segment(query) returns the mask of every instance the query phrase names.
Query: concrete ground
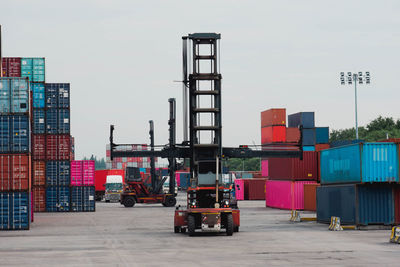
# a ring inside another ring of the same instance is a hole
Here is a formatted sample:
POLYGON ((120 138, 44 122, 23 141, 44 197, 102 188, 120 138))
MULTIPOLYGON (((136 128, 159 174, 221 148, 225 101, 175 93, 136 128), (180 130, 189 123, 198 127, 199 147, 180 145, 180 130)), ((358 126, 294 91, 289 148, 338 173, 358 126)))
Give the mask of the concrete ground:
MULTIPOLYGON (((241 223, 240 232, 230 237, 223 234, 190 237, 186 234, 173 234, 173 220, 174 208, 166 208, 159 205, 144 205, 138 204, 132 208, 125 208, 117 203, 97 203, 97 211, 93 213, 47 213, 35 214, 35 220, 30 231, 0 231, 0 266, 53 266, 57 265, 84 266, 259 266, 283 265, 287 266, 302 265, 340 265, 363 266, 369 265, 400 266, 400 245, 389 243, 390 230, 330 232, 327 225, 311 222, 289 223, 290 211, 265 208, 265 201, 243 201, 238 204, 241 209, 241 223)), ((184 204, 186 195, 182 194, 178 197, 180 204, 184 204)))

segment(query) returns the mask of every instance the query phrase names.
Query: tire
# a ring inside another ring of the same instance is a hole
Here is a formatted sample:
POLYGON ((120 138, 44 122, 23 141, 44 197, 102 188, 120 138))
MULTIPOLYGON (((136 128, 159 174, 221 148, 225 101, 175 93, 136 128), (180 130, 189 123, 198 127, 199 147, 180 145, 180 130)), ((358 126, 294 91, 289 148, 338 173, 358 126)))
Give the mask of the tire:
POLYGON ((234 227, 234 232, 239 232, 239 226, 235 226, 237 227, 234 227))
POLYGON ((174 233, 179 233, 181 229, 181 227, 179 226, 175 226, 174 229, 174 233))
POLYGON ((181 228, 181 233, 186 233, 186 228, 181 228))
POLYGON ((126 196, 123 203, 125 207, 132 207, 134 206, 136 202, 135 200, 132 196, 128 196, 127 198, 126 196))
POLYGON ((233 221, 233 217, 232 214, 227 214, 226 217, 226 232, 227 236, 232 236, 234 231, 233 221))
POLYGON ((109 200, 105 200, 106 203, 109 203, 111 201, 109 200))
POLYGON ((188 215, 188 230, 189 236, 194 236, 195 232, 195 227, 196 229, 195 223, 195 219, 194 215, 188 215))
POLYGON ((176 205, 176 201, 175 197, 169 196, 170 197, 166 197, 164 204, 167 207, 172 207, 176 205))

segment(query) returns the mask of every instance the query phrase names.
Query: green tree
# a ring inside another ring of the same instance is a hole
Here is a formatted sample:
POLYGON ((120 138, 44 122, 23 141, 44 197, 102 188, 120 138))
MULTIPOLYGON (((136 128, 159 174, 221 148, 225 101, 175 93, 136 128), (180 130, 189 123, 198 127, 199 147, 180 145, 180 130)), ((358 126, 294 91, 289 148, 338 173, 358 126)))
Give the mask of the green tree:
POLYGON ((232 171, 260 171, 260 158, 241 159, 235 158, 230 158, 226 163, 225 161, 224 166, 228 166, 229 170, 232 171))
POLYGON ((95 169, 97 170, 101 170, 106 169, 106 163, 104 159, 105 158, 97 159, 97 157, 93 155, 91 155, 90 158, 84 157, 83 160, 94 160, 95 162, 95 169))

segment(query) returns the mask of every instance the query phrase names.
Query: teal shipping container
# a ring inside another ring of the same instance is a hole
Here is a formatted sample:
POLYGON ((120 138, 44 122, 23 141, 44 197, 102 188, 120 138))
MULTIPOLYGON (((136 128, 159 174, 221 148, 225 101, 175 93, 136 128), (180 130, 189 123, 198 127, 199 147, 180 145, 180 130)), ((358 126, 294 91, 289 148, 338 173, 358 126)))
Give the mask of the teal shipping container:
POLYGON ((23 78, 0 78, 0 113, 4 114, 11 113, 29 113, 29 87, 28 80, 23 78))
POLYGON ((44 83, 31 83, 30 86, 31 90, 33 93, 33 108, 45 108, 45 88, 44 83))
POLYGON ((329 127, 317 127, 315 128, 316 136, 316 144, 324 144, 329 143, 329 127))
POLYGON ((303 151, 315 151, 315 146, 303 146, 303 151))
POLYGON ((34 82, 45 82, 45 58, 22 58, 21 61, 21 77, 25 77, 29 78, 29 81, 34 82))
POLYGON ((374 143, 362 143, 333 148, 321 151, 320 161, 321 179, 321 184, 363 183, 386 182, 399 182, 399 145, 394 143, 374 143))

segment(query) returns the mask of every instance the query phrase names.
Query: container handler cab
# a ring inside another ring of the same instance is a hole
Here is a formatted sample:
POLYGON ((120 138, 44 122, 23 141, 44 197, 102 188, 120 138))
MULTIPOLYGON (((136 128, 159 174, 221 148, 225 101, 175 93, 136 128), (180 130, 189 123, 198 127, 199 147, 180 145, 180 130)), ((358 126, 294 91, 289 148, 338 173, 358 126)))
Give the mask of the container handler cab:
MULTIPOLYGON (((283 144, 270 150, 267 146, 256 150, 251 149, 246 146, 240 146, 235 148, 222 147, 221 84, 222 77, 219 71, 219 48, 220 34, 212 33, 195 33, 183 37, 183 79, 184 141, 180 144, 176 144, 175 137, 175 99, 169 99, 170 107, 169 134, 169 144, 164 146, 161 150, 155 151, 153 145, 151 151, 117 152, 118 145, 113 143, 113 133, 110 134, 111 152, 111 157, 148 156, 157 156, 169 159, 169 177, 175 177, 176 158, 190 159, 190 183, 187 193, 187 208, 178 206, 175 211, 174 224, 174 232, 176 233, 188 231, 190 236, 194 235, 197 229, 203 232, 220 232, 224 229, 227 235, 231 235, 239 230, 240 224, 240 212, 232 196, 233 191, 232 184, 225 184, 222 179, 222 167, 224 159, 233 158, 274 157, 302 157, 301 139, 298 145, 287 147, 283 144), (187 114, 189 118, 189 125, 187 125, 187 114), (191 56, 187 58, 189 49, 191 56), (188 62, 192 63, 188 69, 188 62), (186 131, 189 130, 189 137, 186 131)), ((174 192, 174 178, 170 183, 170 192, 174 192)))

